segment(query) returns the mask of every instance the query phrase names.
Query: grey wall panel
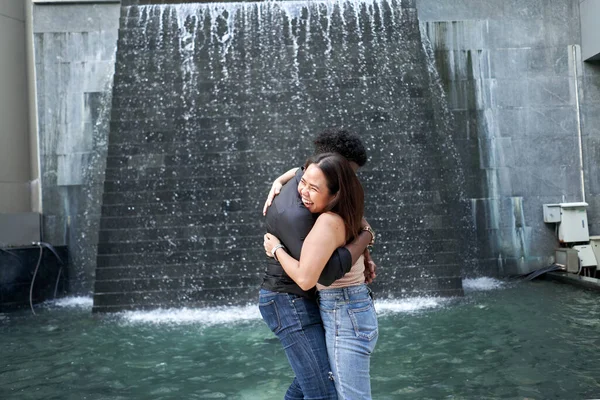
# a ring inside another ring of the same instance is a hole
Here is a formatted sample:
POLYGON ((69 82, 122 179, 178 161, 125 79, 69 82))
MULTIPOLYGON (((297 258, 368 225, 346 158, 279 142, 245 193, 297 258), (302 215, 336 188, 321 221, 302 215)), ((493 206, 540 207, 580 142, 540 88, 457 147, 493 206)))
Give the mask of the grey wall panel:
POLYGON ((0 212, 13 213, 21 213, 30 211, 30 184, 27 182, 0 182, 0 212))
MULTIPOLYGON (((578 118, 580 108, 591 110, 583 114, 583 129, 593 129, 594 115, 584 97, 594 102, 596 84, 584 80, 598 81, 598 76, 588 67, 586 79, 583 72, 584 66, 577 54, 580 43, 578 2, 569 0, 554 1, 530 0, 525 1, 419 0, 417 4, 421 22, 434 48, 436 62, 454 119, 455 140, 470 146, 460 146, 465 158, 480 156, 471 163, 466 175, 480 180, 486 189, 483 193, 478 189, 467 194, 473 201, 473 218, 477 228, 479 257, 476 263, 486 266, 501 258, 502 273, 522 273, 551 263, 552 249, 557 243, 552 226, 542 223, 542 203, 582 200, 579 175, 578 118)), ((591 160, 586 165, 586 174, 596 177, 598 168, 591 160)), ((597 221, 600 209, 590 207, 590 220, 597 221)))
POLYGON ((40 239, 40 213, 24 212, 22 213, 0 213, 0 248, 23 246, 29 246, 34 242, 38 242, 40 239))
POLYGON ((23 22, 25 21, 25 17, 24 0, 3 0, 0 4, 0 17, 4 17, 17 20, 23 22))
POLYGON ((31 210, 29 190, 29 182, 31 178, 28 124, 28 106, 26 68, 26 55, 24 9, 22 1, 12 0, 3 3, 0 7, 0 70, 0 184, 4 190, 0 190, 0 212, 27 212, 31 210))
POLYGON ((88 4, 57 4, 45 5, 42 3, 37 3, 35 11, 35 16, 34 33, 53 32, 73 33, 75 32, 97 34, 114 29, 115 23, 113 19, 116 9, 117 21, 118 24, 118 14, 119 4, 113 3, 99 2, 88 4), (60 12, 56 11, 60 8, 60 12))
POLYGON ((39 4, 34 5, 34 42, 40 146, 42 200, 44 213, 43 224, 44 240, 57 245, 68 245, 70 253, 70 287, 77 292, 88 292, 93 282, 95 262, 97 230, 106 148, 107 120, 110 109, 110 96, 119 18, 119 4, 102 2, 94 4, 65 4, 39 4))

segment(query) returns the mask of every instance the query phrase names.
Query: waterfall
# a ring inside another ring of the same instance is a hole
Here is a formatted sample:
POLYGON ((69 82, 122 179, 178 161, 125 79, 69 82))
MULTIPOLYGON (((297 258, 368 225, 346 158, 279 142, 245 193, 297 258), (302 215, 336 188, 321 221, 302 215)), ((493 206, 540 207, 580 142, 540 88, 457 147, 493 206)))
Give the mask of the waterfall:
POLYGON ((255 299, 265 262, 260 239, 265 230, 261 210, 272 179, 291 167, 301 165, 312 150, 312 138, 323 129, 341 125, 358 133, 367 145, 369 163, 358 173, 366 192, 366 217, 379 234, 374 258, 380 269, 374 292, 390 298, 412 295, 462 295, 461 272, 465 210, 461 197, 462 172, 446 128, 440 122, 446 106, 431 75, 428 55, 422 43, 414 1, 363 0, 337 0, 130 6, 122 8, 113 93, 112 114, 99 242, 94 311, 179 306, 199 306, 244 303, 255 299))

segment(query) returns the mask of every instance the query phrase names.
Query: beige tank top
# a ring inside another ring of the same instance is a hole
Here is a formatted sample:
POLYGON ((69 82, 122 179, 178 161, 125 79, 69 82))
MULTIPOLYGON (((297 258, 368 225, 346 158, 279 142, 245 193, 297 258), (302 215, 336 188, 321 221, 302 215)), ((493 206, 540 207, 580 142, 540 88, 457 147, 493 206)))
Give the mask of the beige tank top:
POLYGON ((317 290, 323 290, 346 287, 359 285, 365 282, 364 270, 365 270, 364 256, 361 255, 355 264, 354 264, 349 272, 341 278, 337 280, 330 286, 324 286, 317 283, 317 290))

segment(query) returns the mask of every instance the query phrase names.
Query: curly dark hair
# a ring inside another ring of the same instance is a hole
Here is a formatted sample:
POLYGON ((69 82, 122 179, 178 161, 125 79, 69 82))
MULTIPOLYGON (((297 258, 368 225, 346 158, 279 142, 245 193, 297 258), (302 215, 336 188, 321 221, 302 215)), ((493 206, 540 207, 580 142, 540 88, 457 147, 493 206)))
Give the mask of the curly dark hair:
POLYGON ((360 168, 365 165, 367 161, 367 155, 365 146, 359 137, 353 133, 341 128, 329 128, 319 134, 314 140, 315 154, 329 153, 331 152, 340 154, 349 161, 356 162, 360 168))

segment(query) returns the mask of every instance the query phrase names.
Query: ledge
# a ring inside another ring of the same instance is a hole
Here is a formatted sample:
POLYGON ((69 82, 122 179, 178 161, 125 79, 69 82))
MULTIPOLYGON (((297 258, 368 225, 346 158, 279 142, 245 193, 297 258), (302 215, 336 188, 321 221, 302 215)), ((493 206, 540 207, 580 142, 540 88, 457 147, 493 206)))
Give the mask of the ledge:
POLYGON ((551 272, 544 275, 549 279, 571 284, 581 287, 589 289, 596 290, 600 291, 600 279, 576 275, 571 273, 561 272, 551 272))

